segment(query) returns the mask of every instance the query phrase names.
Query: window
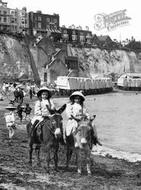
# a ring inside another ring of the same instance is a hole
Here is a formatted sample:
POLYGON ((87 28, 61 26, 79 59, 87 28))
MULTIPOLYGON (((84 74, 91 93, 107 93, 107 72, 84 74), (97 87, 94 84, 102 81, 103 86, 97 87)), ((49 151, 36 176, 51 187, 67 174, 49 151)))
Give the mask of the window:
POLYGON ((11 23, 14 23, 14 18, 12 18, 11 21, 11 23))
POLYGON ((3 19, 3 22, 7 22, 7 18, 5 16, 3 19))
POLYGON ((38 23, 38 28, 41 29, 41 23, 38 23))
POLYGON ((53 21, 55 23, 57 23, 57 19, 55 17, 53 21))
POLYGON ((50 18, 48 17, 47 16, 46 20, 49 24, 50 22, 50 18))
POLYGON ((6 15, 7 13, 7 11, 3 11, 3 14, 6 15))
POLYGON ((38 16, 38 21, 41 21, 41 16, 38 16))
POLYGON ((11 11, 10 14, 14 15, 15 13, 15 11, 11 11))
POLYGON ((76 33, 75 29, 74 31, 73 29, 72 34, 75 35, 76 33))
POLYGON ((77 35, 76 34, 72 34, 72 41, 76 41, 77 39, 77 35))

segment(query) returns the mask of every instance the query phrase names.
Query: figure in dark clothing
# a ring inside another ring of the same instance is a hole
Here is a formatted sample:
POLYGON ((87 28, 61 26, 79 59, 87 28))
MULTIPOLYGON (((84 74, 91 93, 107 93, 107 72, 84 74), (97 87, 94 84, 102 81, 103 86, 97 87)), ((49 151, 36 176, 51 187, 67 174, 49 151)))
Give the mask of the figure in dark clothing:
POLYGON ((25 107, 24 111, 26 115, 25 116, 25 120, 26 118, 26 117, 30 115, 32 109, 29 105, 29 103, 26 103, 26 107, 25 107))
POLYGON ((21 104, 23 103, 24 94, 22 89, 18 87, 18 88, 15 89, 14 93, 14 97, 15 97, 14 101, 21 104))
POLYGON ((20 103, 17 107, 17 113, 20 120, 22 122, 23 117, 22 112, 23 114, 23 109, 21 104, 20 103))
POLYGON ((29 92, 30 99, 32 99, 33 95, 32 87, 31 89, 30 87, 29 92))
POLYGON ((15 89, 14 93, 14 97, 15 97, 14 101, 18 103, 19 93, 17 89, 15 89))
POLYGON ((23 102, 24 94, 22 89, 20 88, 19 87, 19 92, 20 104, 24 103, 23 102))

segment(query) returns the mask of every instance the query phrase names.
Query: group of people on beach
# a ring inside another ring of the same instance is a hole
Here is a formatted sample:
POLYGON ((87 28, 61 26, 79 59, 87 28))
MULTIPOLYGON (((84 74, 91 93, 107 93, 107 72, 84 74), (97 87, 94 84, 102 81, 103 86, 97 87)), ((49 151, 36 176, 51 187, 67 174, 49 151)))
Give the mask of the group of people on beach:
MULTIPOLYGON (((83 116, 84 118, 84 116, 89 119, 91 117, 86 108, 84 104, 85 100, 85 97, 81 91, 74 91, 69 97, 69 101, 66 105, 65 109, 67 118, 67 122, 66 126, 64 126, 63 134, 64 140, 65 142, 65 136, 68 136, 76 130, 78 125, 78 121, 80 121, 83 116)), ((52 94, 50 89, 46 87, 43 87, 38 90, 37 95, 38 99, 35 103, 34 110, 34 115, 32 119, 31 118, 32 127, 32 131, 34 131, 34 129, 38 124, 44 120, 44 117, 48 116, 55 112, 56 109, 53 101, 51 97, 52 97, 52 94)), ((11 117, 11 121, 7 119, 7 127, 13 128, 11 130, 15 127, 14 122, 15 124, 14 116, 14 112, 15 108, 13 105, 13 109, 11 105, 11 107, 7 107, 7 111, 8 109, 10 112, 11 117)), ((95 126, 93 123, 91 126, 91 133, 93 141, 93 144, 97 144, 101 145, 101 144, 98 138, 95 126)), ((9 138, 10 138, 14 135, 10 135, 9 138)), ((77 144, 74 145, 77 146, 77 144)))

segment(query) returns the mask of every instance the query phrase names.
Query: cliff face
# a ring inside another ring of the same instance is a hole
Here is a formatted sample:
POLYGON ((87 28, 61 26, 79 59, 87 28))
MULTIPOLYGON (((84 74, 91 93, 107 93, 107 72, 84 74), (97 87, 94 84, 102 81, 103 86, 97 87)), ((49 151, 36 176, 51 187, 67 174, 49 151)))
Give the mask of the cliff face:
MULTIPOLYGON (((121 74, 124 72, 141 72, 141 56, 137 55, 133 52, 128 52, 121 50, 114 50, 110 52, 104 50, 96 49, 90 48, 92 49, 85 48, 79 49, 81 48, 75 48, 68 45, 68 47, 64 46, 56 48, 52 42, 46 39, 38 43, 36 47, 32 46, 27 51, 27 47, 30 45, 25 44, 25 40, 20 40, 15 38, 11 36, 4 35, 0 35, 0 74, 0 78, 20 78, 24 77, 30 78, 34 78, 34 80, 37 75, 43 81, 43 73, 45 69, 46 65, 47 65, 54 59, 61 64, 65 63, 65 59, 67 55, 70 56, 77 56, 79 61, 80 69, 79 76, 83 76, 87 77, 95 75, 97 73, 103 73, 107 74, 112 73, 121 74)), ((51 73, 56 72, 55 67, 49 69, 54 69, 51 73)), ((68 73, 66 69, 64 73, 68 73)))
POLYGON ((28 77, 30 76, 32 72, 31 70, 29 57, 26 50, 23 42, 16 39, 12 37, 10 37, 6 35, 0 35, 0 73, 0 77, 3 78, 10 78, 14 79, 15 78, 28 77))
MULTIPOLYGON (((78 56, 79 60, 80 66, 87 74, 87 76, 92 76, 96 74, 97 73, 106 73, 104 74, 112 73, 121 74, 124 72, 138 72, 138 71, 141 66, 141 65, 138 60, 137 55, 133 52, 128 52, 121 50, 114 50, 110 52, 106 51, 107 50, 93 49, 88 49, 84 48, 84 49, 73 48, 71 46, 69 52, 71 52, 71 56, 78 56)), ((83 73, 81 72, 80 74, 82 75, 83 73)))

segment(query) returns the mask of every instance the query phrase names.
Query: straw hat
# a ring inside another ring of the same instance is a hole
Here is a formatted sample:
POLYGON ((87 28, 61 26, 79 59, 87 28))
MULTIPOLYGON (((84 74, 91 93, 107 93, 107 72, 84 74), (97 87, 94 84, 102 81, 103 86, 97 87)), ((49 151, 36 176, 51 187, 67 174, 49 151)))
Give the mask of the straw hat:
POLYGON ((16 110, 17 109, 14 105, 10 104, 4 109, 10 110, 13 111, 11 110, 16 110))
POLYGON ((42 92, 45 92, 43 91, 48 92, 49 98, 52 96, 51 91, 50 89, 46 87, 43 87, 39 89, 37 93, 37 96, 40 97, 42 92))
POLYGON ((79 91, 76 91, 72 93, 69 98, 70 98, 70 100, 74 99, 75 96, 79 96, 82 100, 83 102, 85 99, 85 98, 83 94, 79 91))

